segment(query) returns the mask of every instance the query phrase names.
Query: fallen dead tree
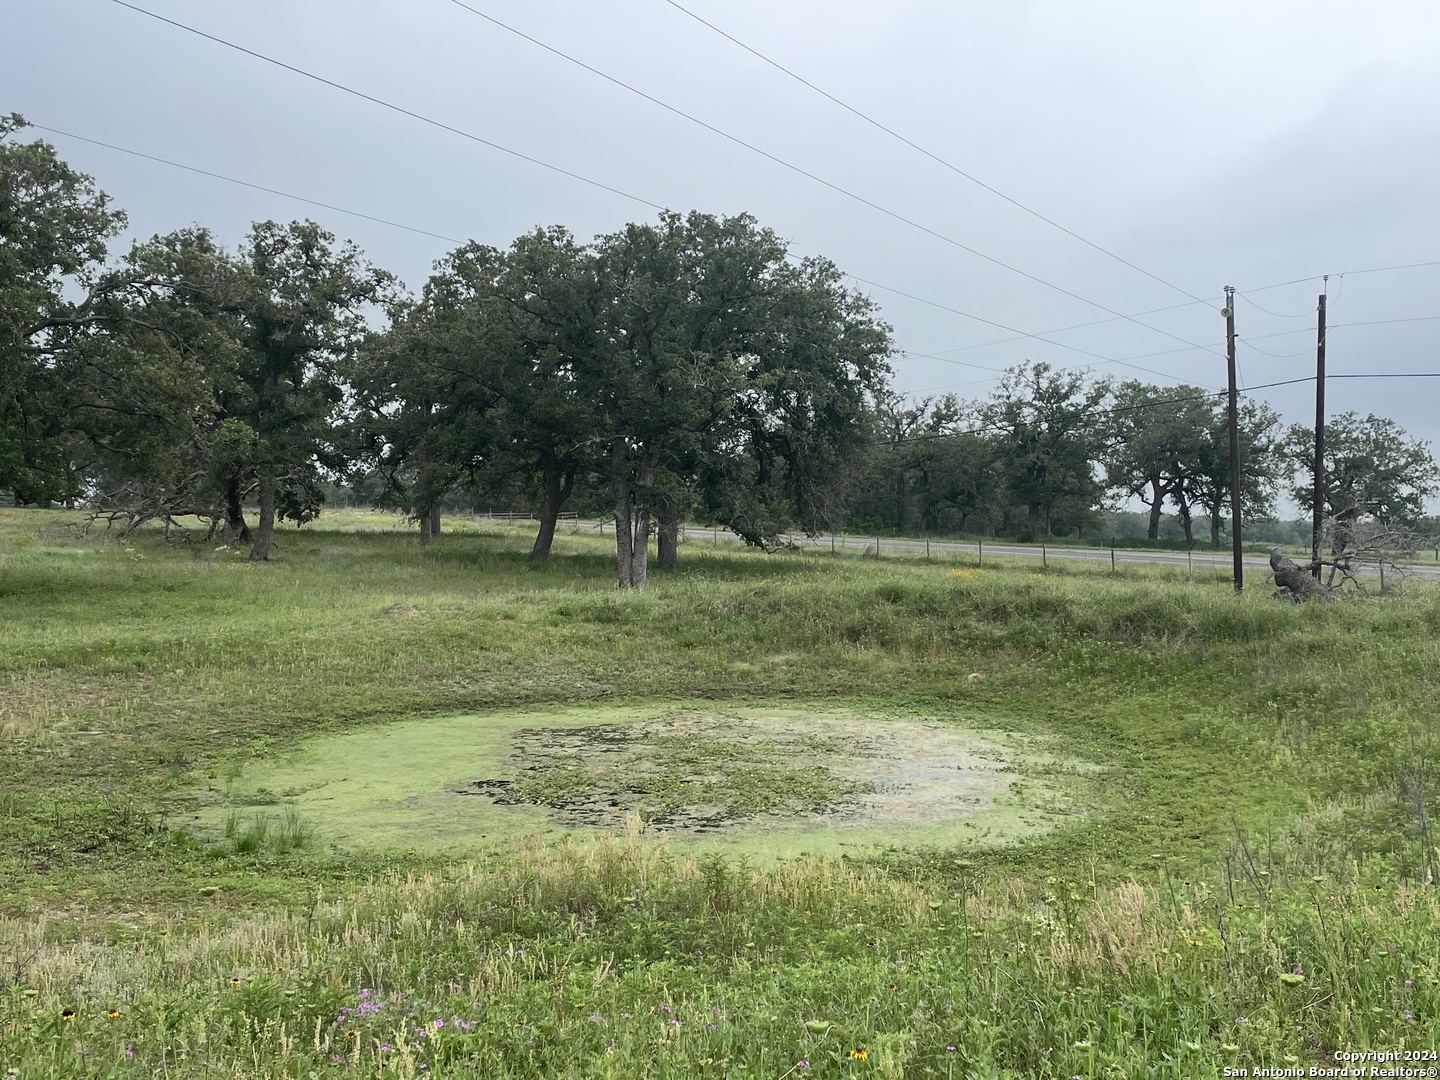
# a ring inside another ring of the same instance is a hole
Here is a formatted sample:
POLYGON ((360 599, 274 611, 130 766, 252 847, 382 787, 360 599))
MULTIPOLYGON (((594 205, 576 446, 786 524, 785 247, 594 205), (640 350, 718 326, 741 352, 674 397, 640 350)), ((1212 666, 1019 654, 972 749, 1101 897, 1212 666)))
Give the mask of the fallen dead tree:
POLYGON ((1360 574, 1367 571, 1378 575, 1381 594, 1386 591, 1387 575, 1392 583, 1407 576, 1419 547, 1418 533, 1406 526, 1379 522, 1359 522, 1328 517, 1324 522, 1318 551, 1323 553, 1302 565, 1285 556, 1279 547, 1271 548, 1270 563, 1277 588, 1276 596, 1298 602, 1314 598, 1330 600, 1367 595, 1368 589, 1360 574))
POLYGON ((1302 566, 1285 555, 1279 546, 1271 548, 1270 564, 1277 588, 1276 598, 1286 598, 1298 603, 1311 599, 1334 601, 1340 596, 1332 586, 1321 581, 1310 565, 1302 566))

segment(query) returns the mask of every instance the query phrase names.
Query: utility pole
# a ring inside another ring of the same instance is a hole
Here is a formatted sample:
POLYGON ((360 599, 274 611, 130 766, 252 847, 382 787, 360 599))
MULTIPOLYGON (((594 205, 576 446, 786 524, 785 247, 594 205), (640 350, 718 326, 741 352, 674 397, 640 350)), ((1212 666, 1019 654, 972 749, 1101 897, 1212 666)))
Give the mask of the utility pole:
MULTIPOLYGON (((1323 292, 1318 298, 1317 343, 1317 366, 1315 400, 1316 413, 1315 426, 1313 510, 1312 573, 1318 579, 1321 573, 1321 552, 1325 497, 1324 470, 1324 441, 1326 370, 1326 323, 1327 293, 1323 292)), ((1328 274, 1325 279, 1328 290, 1328 274)))
POLYGON ((1237 594, 1243 591, 1243 570, 1241 524, 1241 469, 1239 453, 1237 372, 1235 343, 1234 286, 1225 285, 1226 303, 1223 311, 1226 321, 1226 335, 1228 382, 1228 414, 1232 518, 1231 522, 1234 590, 1237 594))

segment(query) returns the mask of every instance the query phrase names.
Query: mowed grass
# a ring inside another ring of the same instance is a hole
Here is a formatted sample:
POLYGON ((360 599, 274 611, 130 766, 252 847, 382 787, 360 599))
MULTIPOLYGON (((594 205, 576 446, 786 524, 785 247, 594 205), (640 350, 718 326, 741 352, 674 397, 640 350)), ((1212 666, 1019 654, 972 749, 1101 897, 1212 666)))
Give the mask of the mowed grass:
POLYGON ((348 515, 285 532, 273 564, 251 568, 237 552, 140 536, 125 544, 71 539, 62 513, 0 511, 0 1062, 24 1076, 127 1075, 613 1075, 1208 1075, 1221 1065, 1332 1064, 1335 1050, 1437 1046, 1436 719, 1440 593, 1420 583, 1373 603, 1303 607, 1273 602, 1263 581, 1236 598, 1225 580, 1177 569, 987 560, 988 565, 686 545, 680 572, 656 575, 644 594, 617 594, 607 541, 563 534, 550 564, 528 565, 528 532, 478 525, 425 549, 381 515, 348 515), (644 837, 506 842, 474 857, 326 849, 301 818, 261 828, 242 816, 216 837, 179 829, 200 788, 312 738, 424 718, 523 707, 627 706, 680 700, 876 709, 1041 741, 1053 755, 1096 763, 1092 817, 1003 848, 893 850, 866 860, 794 859, 764 866, 675 850, 644 837))

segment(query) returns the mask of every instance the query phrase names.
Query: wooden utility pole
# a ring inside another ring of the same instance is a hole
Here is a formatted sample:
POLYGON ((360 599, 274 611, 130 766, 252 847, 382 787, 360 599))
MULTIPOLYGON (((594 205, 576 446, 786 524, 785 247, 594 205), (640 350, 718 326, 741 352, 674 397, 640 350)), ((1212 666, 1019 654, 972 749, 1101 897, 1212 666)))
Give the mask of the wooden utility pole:
MULTIPOLYGON (((1312 553, 1312 574, 1319 579, 1321 572, 1321 552, 1325 499, 1324 468, 1324 439, 1326 372, 1326 319, 1327 293, 1321 293, 1318 298, 1317 341, 1317 366, 1315 400, 1316 413, 1315 426, 1312 553)), ((1328 286, 1328 274, 1325 279, 1328 286)))
POLYGON ((1228 382, 1228 415, 1232 517, 1231 522, 1234 590, 1239 594, 1243 589, 1243 569, 1241 523, 1241 470, 1238 429, 1238 396, 1235 340, 1234 287, 1227 285, 1224 290, 1227 301, 1223 311, 1226 321, 1226 335, 1228 382))

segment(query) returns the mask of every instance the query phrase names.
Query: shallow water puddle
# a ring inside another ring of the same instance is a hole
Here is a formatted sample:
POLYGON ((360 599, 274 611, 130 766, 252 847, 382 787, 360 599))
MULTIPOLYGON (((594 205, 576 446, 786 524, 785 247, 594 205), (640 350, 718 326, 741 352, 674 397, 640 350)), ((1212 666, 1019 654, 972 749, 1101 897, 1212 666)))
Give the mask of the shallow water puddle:
POLYGON ((518 711, 410 721, 312 740, 288 757, 254 763, 209 790, 209 805, 196 819, 208 833, 231 814, 282 814, 292 806, 329 846, 469 851, 513 835, 631 829, 637 820, 674 841, 777 856, 881 848, 1003 843, 1077 819, 1063 790, 1065 775, 1094 771, 1080 763, 1068 766, 1020 744, 1016 737, 932 720, 798 709, 719 709, 711 707, 581 708, 549 713, 518 711))

